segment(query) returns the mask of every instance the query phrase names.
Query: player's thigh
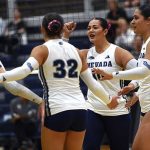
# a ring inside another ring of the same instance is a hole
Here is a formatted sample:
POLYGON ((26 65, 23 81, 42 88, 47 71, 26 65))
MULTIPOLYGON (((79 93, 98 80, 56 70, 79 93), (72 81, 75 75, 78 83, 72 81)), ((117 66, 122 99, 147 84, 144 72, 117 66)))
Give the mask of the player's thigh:
POLYGON ((83 145, 83 149, 85 150, 89 150, 93 149, 91 150, 99 149, 100 146, 103 138, 104 136, 105 130, 105 126, 103 116, 100 115, 90 110, 88 110, 88 118, 86 131, 83 145))
POLYGON ((104 118, 105 120, 106 133, 108 137, 111 149, 114 150, 128 150, 129 148, 130 131, 130 123, 131 119, 129 114, 124 114, 126 115, 112 116, 107 116, 104 118))
POLYGON ((149 125, 150 123, 150 111, 146 113, 143 117, 141 123, 141 125, 144 125, 148 123, 149 125))
POLYGON ((65 147, 64 150, 81 150, 82 149, 83 141, 85 133, 85 131, 79 131, 81 132, 77 131, 68 131, 67 134, 65 143, 65 147))
POLYGON ((71 114, 72 122, 68 131, 67 132, 65 144, 65 150, 80 150, 82 149, 83 141, 85 133, 86 128, 87 116, 87 111, 85 110, 75 110, 71 111, 71 114))
POLYGON ((150 138, 150 112, 149 112, 147 113, 146 113, 144 117, 143 117, 140 125, 136 134, 133 144, 132 149, 135 150, 146 150, 150 149, 150 144, 149 140, 150 138))
POLYGON ((150 141, 149 143, 150 135, 150 124, 148 125, 146 125, 142 127, 140 126, 135 137, 132 148, 134 150, 149 150, 150 148, 150 141))
POLYGON ((60 132, 54 131, 43 126, 42 129, 41 134, 41 138, 42 150, 63 150, 64 144, 65 142, 66 132, 60 132))

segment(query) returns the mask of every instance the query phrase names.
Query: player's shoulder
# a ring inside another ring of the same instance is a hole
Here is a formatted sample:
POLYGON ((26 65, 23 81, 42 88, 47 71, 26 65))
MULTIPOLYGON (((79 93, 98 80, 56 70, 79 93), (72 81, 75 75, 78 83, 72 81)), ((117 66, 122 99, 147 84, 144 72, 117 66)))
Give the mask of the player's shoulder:
POLYGON ((148 43, 147 41, 146 49, 150 49, 150 37, 148 43))
POLYGON ((33 51, 46 50, 47 50, 47 46, 45 45, 37 45, 39 46, 35 46, 32 50, 33 51))

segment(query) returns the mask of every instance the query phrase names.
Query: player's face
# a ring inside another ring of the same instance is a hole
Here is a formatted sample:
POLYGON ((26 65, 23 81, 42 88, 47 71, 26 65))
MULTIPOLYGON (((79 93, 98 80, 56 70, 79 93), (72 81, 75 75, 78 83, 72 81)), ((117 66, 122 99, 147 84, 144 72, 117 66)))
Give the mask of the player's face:
POLYGON ((145 29, 146 21, 142 15, 139 9, 136 9, 133 16, 133 20, 131 21, 131 25, 133 29, 136 34, 143 35, 144 32, 145 34, 145 31, 146 27, 145 29))
POLYGON ((104 37, 104 32, 102 26, 101 28, 100 21, 98 20, 94 19, 90 21, 88 25, 87 32, 88 37, 90 41, 90 42, 95 43, 96 41, 99 42, 99 40, 103 35, 104 37))

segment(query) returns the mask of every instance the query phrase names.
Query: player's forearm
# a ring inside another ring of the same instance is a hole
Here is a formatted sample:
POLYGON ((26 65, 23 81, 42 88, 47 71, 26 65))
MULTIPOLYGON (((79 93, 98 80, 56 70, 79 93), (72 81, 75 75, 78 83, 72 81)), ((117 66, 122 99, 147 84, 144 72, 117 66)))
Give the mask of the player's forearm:
POLYGON ((150 74, 150 70, 145 67, 138 67, 136 68, 124 71, 113 72, 113 78, 117 79, 128 80, 140 80, 144 78, 150 74))
POLYGON ((36 94, 26 87, 14 81, 10 82, 7 82, 3 83, 4 86, 11 94, 22 97, 29 100, 34 102, 38 104, 41 104, 43 101, 43 99, 36 94))
POLYGON ((19 80, 24 78, 30 74, 31 72, 39 67, 39 65, 36 59, 32 57, 30 57, 22 66, 14 69, 10 71, 6 71, 6 72, 0 74, 0 82, 5 82, 19 80))
POLYGON ((131 59, 126 65, 126 70, 132 69, 137 67, 138 61, 135 59, 131 59))
POLYGON ((87 70, 83 71, 80 76, 81 76, 82 79, 88 87, 92 92, 94 94, 99 98, 106 104, 109 104, 111 102, 110 97, 108 93, 106 91, 102 86, 101 84, 96 81, 93 77, 91 72, 90 72, 88 68, 87 70))
POLYGON ((140 67, 136 67, 136 68, 124 71, 113 72, 113 77, 118 79, 129 80, 138 80, 143 79, 149 75, 150 75, 150 60, 146 59, 143 59, 143 62, 140 67))

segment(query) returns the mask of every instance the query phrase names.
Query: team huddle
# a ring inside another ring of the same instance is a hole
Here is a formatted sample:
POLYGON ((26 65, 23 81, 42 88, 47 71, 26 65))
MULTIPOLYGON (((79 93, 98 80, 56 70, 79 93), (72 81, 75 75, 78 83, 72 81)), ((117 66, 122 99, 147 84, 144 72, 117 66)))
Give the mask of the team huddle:
POLYGON ((42 150, 99 150, 105 133, 107 133, 111 150, 129 150, 130 130, 130 117, 129 110, 126 104, 127 102, 124 95, 133 90, 138 86, 139 90, 133 99, 139 100, 142 114, 144 116, 136 134, 132 147, 133 150, 146 150, 150 149, 149 139, 150 121, 150 100, 149 96, 150 90, 149 84, 150 80, 150 5, 145 5, 135 9, 131 23, 132 28, 136 34, 141 36, 143 40, 143 44, 140 56, 137 61, 129 51, 109 42, 106 36, 109 32, 110 26, 104 18, 94 18, 88 22, 87 35, 90 41, 94 45, 89 49, 80 50, 68 42, 66 41, 75 28, 76 24, 73 22, 64 23, 63 19, 59 14, 53 13, 49 13, 44 16, 41 27, 41 32, 43 35, 45 42, 41 45, 34 47, 31 52, 30 57, 25 61, 23 65, 7 72, 1 62, 0 66, 0 81, 4 86, 8 90, 13 94, 23 97, 39 104, 40 106, 43 123, 41 131, 41 138, 42 150), (43 99, 25 87, 16 82, 16 81, 24 78, 37 69, 39 70, 39 77, 43 87, 43 99), (87 100, 85 100, 80 88, 80 77, 88 87, 87 100), (120 85, 120 80, 132 80, 128 86, 122 87, 120 85), (66 32, 66 37, 62 37, 62 32, 66 32))

